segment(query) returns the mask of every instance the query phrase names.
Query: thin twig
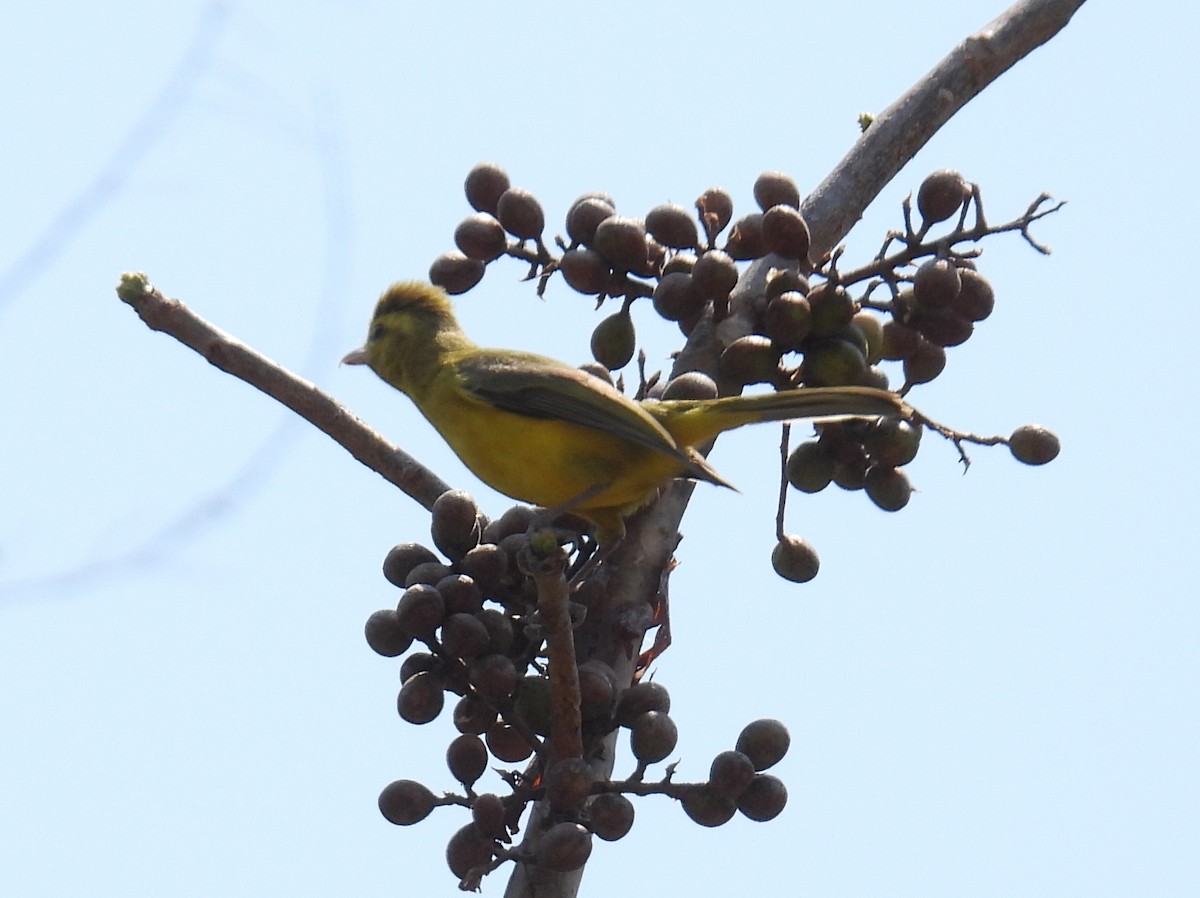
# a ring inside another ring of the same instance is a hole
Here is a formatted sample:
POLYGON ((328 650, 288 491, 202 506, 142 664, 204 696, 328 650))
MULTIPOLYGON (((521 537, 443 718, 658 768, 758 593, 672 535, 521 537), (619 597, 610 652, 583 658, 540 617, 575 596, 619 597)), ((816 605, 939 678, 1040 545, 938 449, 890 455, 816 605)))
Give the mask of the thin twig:
POLYGON ((533 536, 528 567, 536 585, 538 598, 538 613, 545 628, 548 675, 550 683, 551 723, 548 765, 569 758, 583 757, 581 706, 579 676, 569 606, 570 591, 565 576, 566 556, 551 530, 543 530, 533 536), (537 552, 536 548, 541 541, 552 542, 553 548, 546 552, 537 552))
MULTIPOLYGON (((896 271, 922 257, 931 256, 963 259, 976 257, 982 251, 978 248, 955 249, 959 243, 982 241, 984 238, 1017 230, 1029 244, 1042 254, 1048 255, 1052 250, 1034 239, 1028 230, 1033 223, 1059 210, 1066 201, 1054 201, 1050 194, 1043 193, 1031 203, 1026 212, 1014 219, 998 225, 988 225, 983 214, 981 192, 977 185, 973 185, 972 195, 963 206, 964 211, 974 206, 977 211, 977 220, 971 228, 964 228, 961 224, 953 231, 937 238, 928 238, 924 228, 917 232, 911 231, 911 224, 906 220, 906 233, 895 231, 889 233, 881 250, 872 261, 856 269, 836 273, 838 283, 848 286, 872 278, 878 278, 895 290, 896 271), (897 242, 903 243, 903 249, 887 254, 888 247, 897 242), (1044 208, 1048 202, 1054 204, 1044 208)), ((863 303, 872 308, 886 308, 882 303, 863 303)))
POLYGON ((362 463, 379 474, 430 511, 436 498, 451 488, 426 467, 378 434, 327 394, 198 316, 179 301, 167 297, 151 285, 144 274, 124 274, 118 286, 118 296, 135 310, 148 327, 168 334, 206 358, 211 364, 245 381, 294 411, 331 437, 362 463))
POLYGON ((787 464, 790 451, 790 439, 791 427, 789 422, 784 422, 781 428, 780 459, 780 488, 777 502, 776 525, 776 540, 783 540, 784 531, 788 481, 787 476, 787 464))

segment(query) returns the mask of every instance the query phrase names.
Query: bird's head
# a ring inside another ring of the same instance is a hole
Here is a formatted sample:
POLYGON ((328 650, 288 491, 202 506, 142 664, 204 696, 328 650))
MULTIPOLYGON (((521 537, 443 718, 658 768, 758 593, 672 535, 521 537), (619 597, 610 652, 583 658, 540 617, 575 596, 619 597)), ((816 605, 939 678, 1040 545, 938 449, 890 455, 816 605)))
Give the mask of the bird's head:
POLYGON ((432 362, 436 362, 442 351, 465 339, 454 316, 450 299, 440 288, 424 282, 399 282, 391 286, 379 299, 370 324, 367 341, 364 346, 349 353, 341 360, 342 364, 367 365, 386 381, 409 393, 415 377, 423 376, 432 362))

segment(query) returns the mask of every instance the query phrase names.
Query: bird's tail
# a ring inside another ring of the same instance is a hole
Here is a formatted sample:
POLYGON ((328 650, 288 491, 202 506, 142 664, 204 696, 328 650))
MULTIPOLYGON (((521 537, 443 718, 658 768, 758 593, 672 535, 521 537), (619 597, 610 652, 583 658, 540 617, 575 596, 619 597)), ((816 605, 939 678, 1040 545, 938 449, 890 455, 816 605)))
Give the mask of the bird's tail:
POLYGON ((712 400, 673 400, 654 403, 646 401, 645 406, 682 445, 694 446, 703 443, 721 433, 751 423, 809 418, 848 416, 875 417, 893 414, 910 419, 916 411, 893 392, 869 387, 845 386, 820 388, 799 388, 771 393, 729 397, 712 400))

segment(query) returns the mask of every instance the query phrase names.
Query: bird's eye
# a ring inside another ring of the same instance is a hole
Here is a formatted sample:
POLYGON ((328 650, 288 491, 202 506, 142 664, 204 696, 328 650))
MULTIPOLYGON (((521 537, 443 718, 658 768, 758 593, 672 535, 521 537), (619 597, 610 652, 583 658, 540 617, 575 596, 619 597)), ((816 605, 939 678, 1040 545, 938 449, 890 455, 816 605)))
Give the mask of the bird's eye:
POLYGON ((383 324, 376 324, 371 329, 369 335, 369 341, 377 341, 381 339, 387 331, 383 324))

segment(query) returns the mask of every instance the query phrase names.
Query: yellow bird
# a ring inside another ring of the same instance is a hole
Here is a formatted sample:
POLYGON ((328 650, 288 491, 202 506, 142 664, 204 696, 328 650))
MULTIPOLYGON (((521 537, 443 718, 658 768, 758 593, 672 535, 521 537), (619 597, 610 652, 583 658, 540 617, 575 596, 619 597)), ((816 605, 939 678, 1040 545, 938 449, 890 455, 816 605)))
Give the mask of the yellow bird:
POLYGON ((653 499, 660 487, 679 477, 730 486, 695 448, 721 433, 748 423, 841 415, 874 416, 911 413, 911 408, 890 391, 861 387, 805 388, 768 394, 698 400, 634 401, 597 377, 555 359, 518 351, 481 348, 464 333, 454 316, 450 299, 441 289, 423 282, 398 282, 378 300, 365 346, 346 355, 343 364, 367 364, 379 377, 408 396, 470 470, 481 480, 510 498, 571 512, 593 524, 601 550, 611 548, 624 535, 626 517, 653 499))

